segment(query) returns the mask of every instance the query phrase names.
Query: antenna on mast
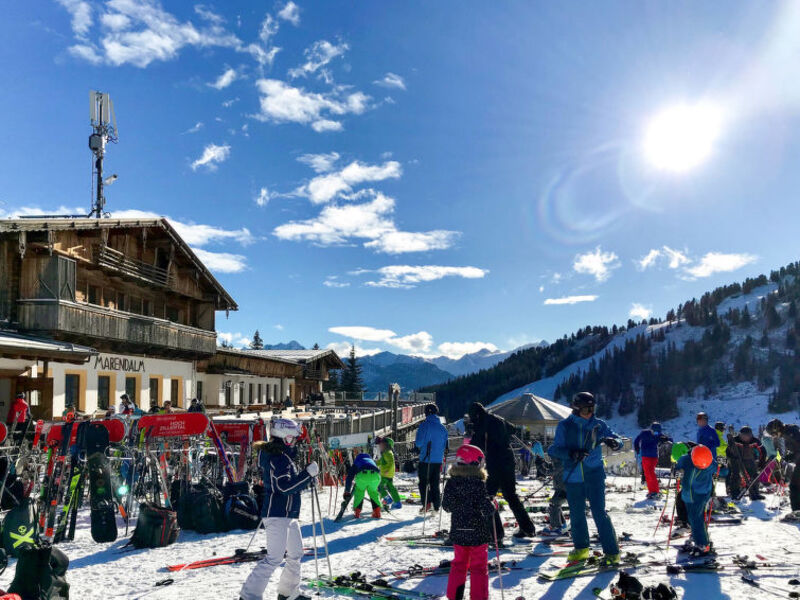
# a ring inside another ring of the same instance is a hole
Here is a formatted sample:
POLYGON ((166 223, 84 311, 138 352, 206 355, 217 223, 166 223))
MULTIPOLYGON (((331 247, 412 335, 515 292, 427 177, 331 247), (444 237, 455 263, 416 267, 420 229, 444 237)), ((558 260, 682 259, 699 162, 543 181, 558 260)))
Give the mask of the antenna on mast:
POLYGON ((99 218, 108 214, 104 212, 105 201, 104 185, 113 183, 118 176, 113 175, 106 180, 103 179, 103 164, 106 142, 116 143, 118 139, 118 134, 114 109, 109 94, 96 91, 90 91, 90 123, 94 132, 89 136, 89 147, 95 158, 93 173, 93 177, 95 185, 95 197, 92 209, 88 216, 99 218))

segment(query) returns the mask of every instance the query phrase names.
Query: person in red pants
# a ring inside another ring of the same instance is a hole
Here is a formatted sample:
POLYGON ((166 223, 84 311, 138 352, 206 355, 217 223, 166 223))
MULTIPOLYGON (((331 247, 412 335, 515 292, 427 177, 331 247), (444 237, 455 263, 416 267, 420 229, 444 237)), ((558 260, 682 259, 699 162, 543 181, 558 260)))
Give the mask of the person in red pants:
POLYGON ((456 451, 456 464, 450 468, 442 500, 442 509, 451 513, 450 539, 454 547, 454 558, 451 563, 446 595, 449 600, 463 600, 467 571, 470 573, 470 600, 489 600, 488 555, 488 543, 496 539, 496 532, 493 532, 493 516, 496 508, 486 489, 487 471, 483 468, 484 454, 480 448, 470 445, 463 445, 456 451))
POLYGON ((634 451, 641 456, 642 469, 647 483, 648 491, 647 499, 654 499, 660 496, 659 483, 655 470, 658 462, 658 450, 659 444, 666 442, 672 442, 671 438, 663 434, 660 422, 653 422, 649 429, 645 429, 638 435, 634 441, 634 451))

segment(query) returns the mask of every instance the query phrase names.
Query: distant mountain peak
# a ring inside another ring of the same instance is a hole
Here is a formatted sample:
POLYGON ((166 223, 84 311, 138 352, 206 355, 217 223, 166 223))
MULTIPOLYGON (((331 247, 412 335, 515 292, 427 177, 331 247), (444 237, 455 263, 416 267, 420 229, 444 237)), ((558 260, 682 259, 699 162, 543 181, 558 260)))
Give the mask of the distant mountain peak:
POLYGON ((268 344, 264 344, 263 349, 268 350, 303 350, 307 349, 294 339, 286 343, 268 344))

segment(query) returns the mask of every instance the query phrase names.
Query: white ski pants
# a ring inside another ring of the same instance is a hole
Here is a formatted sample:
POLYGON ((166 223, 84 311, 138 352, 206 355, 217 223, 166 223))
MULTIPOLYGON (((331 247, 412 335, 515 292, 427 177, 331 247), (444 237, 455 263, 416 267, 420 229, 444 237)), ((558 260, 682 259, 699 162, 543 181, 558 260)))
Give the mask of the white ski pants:
POLYGON ((262 600, 264 591, 274 571, 282 562, 285 554, 286 561, 278 585, 278 594, 287 596, 291 600, 298 593, 301 577, 301 566, 300 562, 303 556, 303 542, 300 525, 297 519, 283 518, 264 518, 262 522, 266 532, 267 548, 267 556, 259 561, 244 583, 240 595, 243 600, 262 600))

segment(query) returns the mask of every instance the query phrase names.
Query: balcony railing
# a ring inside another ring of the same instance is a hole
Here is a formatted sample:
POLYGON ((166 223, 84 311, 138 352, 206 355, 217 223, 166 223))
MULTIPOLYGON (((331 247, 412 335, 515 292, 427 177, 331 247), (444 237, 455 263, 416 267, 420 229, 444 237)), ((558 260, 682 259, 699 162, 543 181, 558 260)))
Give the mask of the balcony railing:
POLYGON ((212 355, 216 350, 216 333, 162 319, 107 309, 99 306, 52 299, 23 299, 18 301, 20 328, 30 331, 45 331, 60 337, 89 341, 94 340, 112 342, 126 348, 146 352, 154 349, 167 350, 195 355, 212 355))
POLYGON ((324 372, 320 369, 303 369, 303 375, 304 379, 311 380, 323 380, 324 372))
POLYGON ((94 260, 97 265, 116 271, 124 276, 163 286, 170 286, 172 278, 167 270, 141 261, 129 258, 122 253, 106 245, 95 245, 94 250, 94 260))

